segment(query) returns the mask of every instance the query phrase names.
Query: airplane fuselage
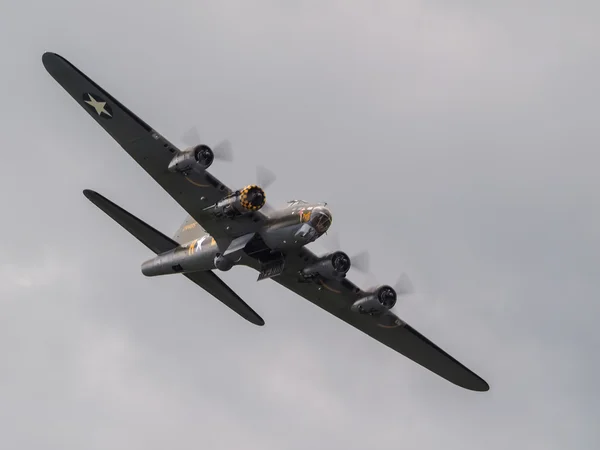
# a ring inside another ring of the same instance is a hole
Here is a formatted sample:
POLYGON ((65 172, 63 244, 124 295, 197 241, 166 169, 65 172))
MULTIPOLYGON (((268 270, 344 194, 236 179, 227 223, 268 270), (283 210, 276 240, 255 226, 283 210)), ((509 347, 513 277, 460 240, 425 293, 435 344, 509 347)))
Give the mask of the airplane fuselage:
MULTIPOLYGON (((317 239, 328 230, 332 220, 331 213, 324 203, 312 204, 300 201, 290 202, 287 207, 277 210, 270 214, 262 227, 258 230, 252 238, 261 240, 261 244, 274 254, 283 251, 287 251, 304 246, 317 239)), ((158 255, 142 264, 142 273, 147 276, 152 276, 213 270, 228 270, 242 259, 239 253, 229 256, 223 256, 227 249, 219 247, 215 239, 209 233, 202 236, 183 244, 172 250, 158 255)))

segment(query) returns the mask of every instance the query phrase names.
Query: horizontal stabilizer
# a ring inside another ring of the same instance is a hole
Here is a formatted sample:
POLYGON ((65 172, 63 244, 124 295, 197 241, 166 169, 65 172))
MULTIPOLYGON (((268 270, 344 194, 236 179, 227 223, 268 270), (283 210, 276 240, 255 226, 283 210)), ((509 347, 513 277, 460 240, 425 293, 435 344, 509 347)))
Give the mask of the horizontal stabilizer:
POLYGON ((88 199, 129 232, 142 243, 156 254, 163 253, 177 247, 179 244, 172 239, 168 237, 104 197, 94 191, 85 189, 83 192, 88 199))
MULTIPOLYGON (((91 190, 83 190, 84 194, 88 199, 129 232, 153 252, 157 254, 163 253, 177 247, 178 243, 131 214, 101 195, 91 190)), ((265 324, 264 320, 212 271, 204 271, 185 274, 184 275, 244 318, 252 323, 261 326, 265 324)))

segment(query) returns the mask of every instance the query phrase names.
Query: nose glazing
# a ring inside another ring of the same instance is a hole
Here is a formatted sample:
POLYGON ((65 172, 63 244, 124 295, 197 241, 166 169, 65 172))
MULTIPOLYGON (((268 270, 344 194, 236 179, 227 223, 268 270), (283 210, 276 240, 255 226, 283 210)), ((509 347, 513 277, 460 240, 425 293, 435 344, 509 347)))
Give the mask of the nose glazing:
POLYGON ((316 229, 319 234, 322 234, 326 232, 330 226, 332 221, 332 217, 331 213, 327 207, 320 206, 313 209, 311 216, 311 225, 316 229))

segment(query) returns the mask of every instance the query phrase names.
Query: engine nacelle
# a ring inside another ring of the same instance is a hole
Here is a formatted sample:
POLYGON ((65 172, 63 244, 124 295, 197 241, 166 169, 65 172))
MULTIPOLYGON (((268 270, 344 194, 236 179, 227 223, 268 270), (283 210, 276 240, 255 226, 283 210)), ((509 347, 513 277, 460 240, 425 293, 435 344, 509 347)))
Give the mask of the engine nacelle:
POLYGON ((264 190, 258 186, 254 185, 250 185, 239 191, 224 198, 215 204, 205 209, 210 212, 211 212, 217 217, 233 217, 251 212, 260 210, 264 205, 266 201, 266 196, 264 190))
POLYGON ((195 170, 201 172, 209 168, 212 164, 214 160, 214 154, 211 148, 205 145, 198 145, 198 146, 187 149, 178 153, 170 162, 168 168, 169 171, 179 173, 187 173, 195 170))
POLYGON ((396 303, 397 299, 397 295, 394 289, 389 286, 386 285, 378 287, 375 291, 364 297, 356 301, 351 307, 352 311, 363 314, 378 315, 391 309, 396 303))
POLYGON ((317 275, 327 279, 333 279, 338 280, 344 278, 351 267, 351 263, 350 259, 346 253, 340 251, 336 251, 321 258, 318 261, 302 270, 302 275, 307 278, 317 275))

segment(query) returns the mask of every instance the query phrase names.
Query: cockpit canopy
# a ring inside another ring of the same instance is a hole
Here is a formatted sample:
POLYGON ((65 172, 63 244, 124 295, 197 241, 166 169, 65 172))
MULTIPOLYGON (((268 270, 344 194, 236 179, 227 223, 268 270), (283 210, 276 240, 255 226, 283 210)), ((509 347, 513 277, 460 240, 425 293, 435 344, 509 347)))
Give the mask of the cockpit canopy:
POLYGON ((287 207, 295 207, 299 206, 308 205, 308 202, 307 202, 303 200, 291 200, 287 202, 287 207))
POLYGON ((289 200, 286 207, 289 208, 295 207, 300 208, 311 205, 316 206, 326 206, 328 202, 322 202, 312 203, 302 200, 297 199, 295 200, 289 200))
POLYGON ((301 222, 306 223, 313 227, 320 236, 327 231, 331 225, 332 221, 332 214, 326 206, 328 204, 324 202, 315 204, 316 203, 310 203, 303 200, 289 200, 286 208, 292 208, 294 213, 299 213, 301 217, 301 222))

